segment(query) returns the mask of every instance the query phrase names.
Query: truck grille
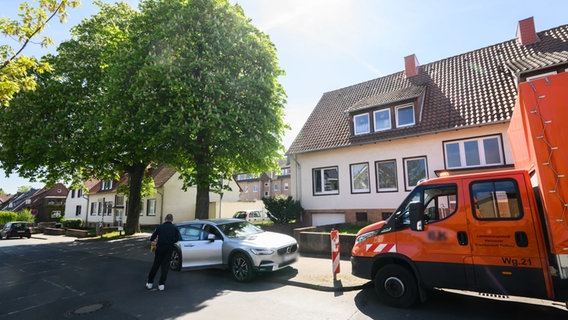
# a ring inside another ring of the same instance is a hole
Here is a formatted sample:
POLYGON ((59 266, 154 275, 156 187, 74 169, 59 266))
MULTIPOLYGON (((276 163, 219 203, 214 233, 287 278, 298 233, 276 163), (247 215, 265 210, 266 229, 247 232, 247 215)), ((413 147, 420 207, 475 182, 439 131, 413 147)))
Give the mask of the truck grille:
POLYGON ((297 251, 298 250, 298 246, 299 245, 295 244, 293 245, 292 245, 278 249, 277 251, 279 255, 281 255, 293 253, 297 251))

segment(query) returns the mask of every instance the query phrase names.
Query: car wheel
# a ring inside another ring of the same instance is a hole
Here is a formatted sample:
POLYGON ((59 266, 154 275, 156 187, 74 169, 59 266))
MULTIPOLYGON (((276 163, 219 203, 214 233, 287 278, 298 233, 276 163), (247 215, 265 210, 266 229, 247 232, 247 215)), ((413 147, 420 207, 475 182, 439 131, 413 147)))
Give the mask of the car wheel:
POLYGON ((232 258, 230 264, 230 268, 232 275, 234 279, 240 282, 247 282, 251 281, 254 277, 254 272, 252 266, 252 264, 249 259, 245 254, 241 253, 236 253, 232 258))
POLYGON ((180 271, 182 262, 181 261, 181 255, 179 251, 180 250, 175 249, 172 253, 171 259, 170 262, 170 269, 176 271, 180 271))
POLYGON ((375 288, 380 298, 386 303, 395 307, 406 308, 415 304, 418 300, 418 287, 417 282, 413 274, 405 267, 397 265, 388 265, 381 268, 377 273, 374 279, 375 288))

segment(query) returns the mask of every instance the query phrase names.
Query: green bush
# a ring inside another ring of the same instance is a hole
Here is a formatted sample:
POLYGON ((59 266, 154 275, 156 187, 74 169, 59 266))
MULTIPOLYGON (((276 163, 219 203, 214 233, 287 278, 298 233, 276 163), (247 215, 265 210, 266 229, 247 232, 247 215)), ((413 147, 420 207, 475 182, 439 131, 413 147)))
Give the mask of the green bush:
POLYGON ((0 224, 3 225, 11 221, 16 221, 18 217, 17 214, 17 213, 9 211, 0 211, 0 224))
POLYGON ((34 223, 35 219, 35 216, 31 214, 31 211, 26 209, 19 212, 17 214, 16 220, 20 221, 24 221, 32 223, 34 223))
POLYGON ((62 223, 62 227, 66 228, 75 229, 81 228, 83 225, 83 220, 79 218, 64 219, 62 218, 60 222, 62 223))
POLYGON ((301 206, 299 201, 293 200, 291 196, 275 196, 277 197, 263 198, 262 200, 266 209, 273 215, 269 217, 274 223, 281 224, 289 224, 295 220, 297 221, 304 212, 304 210, 301 206))

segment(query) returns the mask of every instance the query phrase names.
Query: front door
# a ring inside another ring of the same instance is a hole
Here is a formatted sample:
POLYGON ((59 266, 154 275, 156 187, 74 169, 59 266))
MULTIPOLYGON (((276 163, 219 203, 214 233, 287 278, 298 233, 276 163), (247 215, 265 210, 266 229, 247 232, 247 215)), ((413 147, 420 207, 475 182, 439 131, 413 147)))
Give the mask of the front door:
POLYGON ((504 295, 512 295, 542 298, 546 297, 545 281, 539 249, 543 245, 539 239, 536 227, 539 226, 536 213, 531 211, 532 206, 528 203, 528 192, 532 192, 525 183, 521 173, 516 173, 497 178, 480 180, 473 178, 464 180, 464 184, 469 190, 471 205, 471 210, 468 214, 469 238, 471 243, 472 257, 476 287, 476 291, 504 295))
POLYGON ((209 232, 205 231, 202 225, 196 224, 198 225, 183 225, 179 227, 181 238, 178 244, 181 250, 182 265, 182 269, 189 268, 195 268, 219 266, 222 265, 222 248, 223 240, 218 238, 211 240, 209 238, 209 232))

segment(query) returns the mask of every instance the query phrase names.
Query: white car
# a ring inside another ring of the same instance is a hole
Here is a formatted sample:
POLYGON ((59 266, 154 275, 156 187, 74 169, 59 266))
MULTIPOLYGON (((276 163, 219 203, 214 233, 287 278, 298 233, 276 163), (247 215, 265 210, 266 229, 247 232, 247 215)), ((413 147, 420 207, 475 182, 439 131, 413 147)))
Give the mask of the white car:
POLYGON ((176 245, 170 264, 171 270, 185 270, 209 268, 221 268, 230 270, 234 279, 242 282, 251 281, 257 272, 268 272, 278 270, 288 266, 298 259, 299 253, 297 241, 292 237, 284 234, 264 231, 259 227, 240 219, 215 219, 213 220, 196 220, 189 222, 183 222, 176 224, 179 230, 182 238, 176 245))
POLYGON ((233 216, 233 218, 246 220, 250 222, 258 222, 271 221, 270 214, 266 213, 261 210, 241 210, 236 212, 233 216))

